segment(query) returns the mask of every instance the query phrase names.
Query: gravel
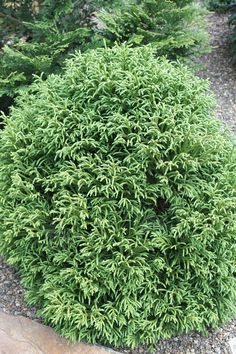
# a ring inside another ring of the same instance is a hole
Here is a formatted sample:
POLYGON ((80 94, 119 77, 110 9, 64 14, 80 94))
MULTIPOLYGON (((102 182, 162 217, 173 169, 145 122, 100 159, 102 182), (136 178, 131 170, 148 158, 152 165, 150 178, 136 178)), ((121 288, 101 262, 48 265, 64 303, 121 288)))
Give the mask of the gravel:
MULTIPOLYGON (((198 75, 203 78, 209 79, 212 88, 215 93, 217 100, 217 114, 219 118, 229 126, 232 131, 236 132, 236 69, 229 54, 228 45, 227 41, 229 30, 227 22, 228 14, 219 14, 211 13, 208 17, 208 27, 212 40, 213 49, 211 53, 202 57, 198 62, 204 65, 198 75)), ((236 317, 222 327, 216 330, 210 330, 206 337, 200 335, 196 333, 190 333, 167 340, 159 342, 156 347, 155 354, 231 354, 230 348, 228 343, 230 338, 236 337, 236 317)), ((22 315, 35 320, 39 320, 36 315, 36 308, 27 306, 24 301, 24 290, 20 284, 20 278, 16 271, 5 263, 3 258, 0 257, 0 311, 14 315, 22 315)), ((148 349, 143 347, 133 350, 122 350, 123 353, 136 354, 140 353, 145 354, 149 353, 148 349)))
MULTIPOLYGON (((159 342, 155 350, 154 354, 232 354, 228 343, 230 338, 236 337, 236 320, 232 320, 222 327, 216 330, 210 330, 206 337, 200 335, 196 333, 190 333, 167 340, 159 342)), ((131 354, 148 354, 150 353, 147 348, 142 347, 134 350, 127 350, 123 352, 131 354)))
POLYGON ((18 274, 14 268, 7 265, 2 257, 0 257, 0 310, 8 314, 17 315, 21 315, 29 318, 38 320, 36 314, 36 310, 34 307, 30 307, 25 304, 24 297, 24 290, 20 284, 20 278, 18 274))
POLYGON ((211 44, 213 48, 210 54, 201 57, 198 63, 203 65, 203 69, 197 74, 201 77, 209 80, 211 88, 216 96, 217 102, 217 108, 216 112, 218 117, 236 134, 236 65, 230 54, 228 39, 230 31, 228 24, 228 20, 229 14, 211 13, 208 17, 208 31, 211 37, 211 44))

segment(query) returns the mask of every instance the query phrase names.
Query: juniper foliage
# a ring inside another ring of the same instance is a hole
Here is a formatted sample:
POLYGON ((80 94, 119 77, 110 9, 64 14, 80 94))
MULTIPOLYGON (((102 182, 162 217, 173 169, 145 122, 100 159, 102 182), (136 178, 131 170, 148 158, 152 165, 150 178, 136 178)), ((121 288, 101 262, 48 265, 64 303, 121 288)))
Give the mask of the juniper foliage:
POLYGON ((141 343, 153 344, 159 339, 192 330, 204 331, 210 326, 216 326, 230 316, 236 299, 235 285, 236 185, 236 155, 235 144, 212 117, 212 100, 208 91, 208 84, 196 77, 183 65, 172 64, 164 58, 156 59, 150 47, 130 49, 123 46, 110 49, 93 50, 83 55, 79 53, 68 63, 64 75, 50 75, 46 82, 40 78, 18 98, 18 104, 6 118, 6 127, 1 133, 0 156, 0 252, 20 271, 29 303, 39 306, 39 315, 64 336, 72 340, 83 340, 113 345, 134 347, 141 343))
POLYGON ((107 39, 107 43, 111 45, 115 42, 120 43, 126 42, 135 46, 144 45, 151 43, 156 49, 157 55, 166 55, 173 59, 193 54, 201 54, 206 48, 207 38, 203 18, 204 11, 198 6, 194 4, 192 0, 146 0, 142 1, 136 0, 128 0, 121 7, 111 11, 105 10, 99 15, 104 24, 104 28, 99 32, 107 39))
POLYGON ((231 8, 232 4, 236 3, 235 2, 234 0, 206 0, 205 2, 207 6, 210 10, 217 11, 226 11, 231 8))
POLYGON ((41 75, 44 79, 51 73, 59 73, 63 68, 64 59, 70 56, 77 48, 83 51, 98 47, 104 47, 104 39, 110 47, 116 42, 128 41, 130 44, 139 45, 150 43, 154 44, 159 55, 163 54, 173 58, 191 54, 195 47, 199 52, 200 44, 205 43, 205 36, 202 29, 202 12, 195 6, 191 5, 192 0, 164 1, 160 0, 130 1, 118 0, 114 1, 102 0, 45 0, 41 2, 34 0, 0 1, 0 13, 4 21, 0 27, 7 31, 3 39, 5 45, 2 49, 2 54, 0 58, 0 109, 7 110, 3 107, 23 89, 32 83, 34 75, 41 75), (96 17, 101 11, 104 7, 101 17, 106 28, 96 30, 96 17), (110 11, 106 10, 110 6, 110 11))
POLYGON ((49 73, 61 71, 64 59, 76 48, 82 48, 89 41, 92 34, 89 24, 91 12, 95 9, 96 0, 87 1, 83 0, 45 0, 41 3, 31 0, 26 1, 19 1, 17 6, 13 6, 16 2, 8 2, 12 5, 9 9, 8 3, 1 4, 2 17, 4 21, 1 26, 6 30, 6 40, 7 44, 3 47, 0 62, 0 96, 15 97, 20 90, 32 82, 33 76, 42 74, 45 78, 49 73), (7 24, 10 20, 11 25, 7 24))

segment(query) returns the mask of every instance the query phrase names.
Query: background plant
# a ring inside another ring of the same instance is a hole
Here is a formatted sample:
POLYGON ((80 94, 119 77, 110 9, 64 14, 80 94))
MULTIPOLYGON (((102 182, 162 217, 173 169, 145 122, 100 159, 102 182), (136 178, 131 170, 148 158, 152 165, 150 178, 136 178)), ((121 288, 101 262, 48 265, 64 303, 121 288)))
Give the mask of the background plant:
POLYGON ((183 65, 171 64, 165 59, 156 59, 151 48, 145 47, 132 49, 123 47, 93 50, 83 55, 79 53, 68 63, 64 75, 50 75, 46 82, 40 78, 18 98, 18 104, 12 111, 1 134, 0 155, 0 227, 1 231, 0 250, 10 263, 20 270, 28 301, 40 308, 40 316, 70 340, 83 340, 119 346, 135 346, 141 343, 154 344, 161 338, 166 338, 190 330, 205 331, 211 326, 216 326, 230 316, 236 301, 235 285, 236 183, 236 155, 235 144, 212 117, 212 99, 209 94, 207 83, 197 78, 183 65))
POLYGON ((2 54, 0 58, 0 101, 1 109, 7 113, 9 107, 13 102, 18 93, 32 82, 35 74, 45 78, 51 73, 58 73, 62 70, 64 60, 72 54, 76 48, 83 52, 92 48, 104 46, 104 39, 107 46, 112 46, 116 42, 120 43, 126 41, 133 45, 142 45, 150 43, 155 46, 158 55, 164 54, 174 58, 191 54, 194 48, 198 49, 205 39, 202 29, 202 13, 190 0, 172 1, 157 1, 152 0, 123 2, 122 0, 113 1, 99 0, 45 0, 41 2, 33 0, 17 1, 0 1, 0 13, 2 21, 2 41, 5 45, 2 49, 2 54), (99 29, 97 27, 97 21, 102 8, 107 9, 102 12, 99 29))
POLYGON ((126 42, 135 46, 140 45, 152 44, 155 48, 158 55, 166 55, 170 58, 174 59, 195 53, 195 56, 197 50, 199 55, 199 49, 206 40, 206 35, 204 28, 203 15, 204 11, 190 0, 170 0, 158 1, 154 0, 134 1, 126 1, 126 3, 115 11, 104 11, 100 16, 105 25, 102 34, 111 44, 115 42, 121 43, 126 42))
POLYGON ((216 11, 226 11, 230 9, 232 5, 236 3, 234 0, 206 0, 205 3, 209 10, 216 11))
POLYGON ((76 48, 82 48, 91 36, 91 30, 89 26, 92 11, 96 8, 96 1, 91 2, 82 0, 72 0, 62 1, 46 0, 40 2, 32 1, 17 1, 17 6, 12 2, 2 2, 2 28, 5 29, 5 35, 2 39, 7 45, 3 48, 0 60, 0 94, 3 98, 3 102, 6 97, 15 97, 20 89, 31 83, 34 74, 38 75, 42 74, 45 78, 50 72, 57 72, 61 70, 64 59, 76 48))

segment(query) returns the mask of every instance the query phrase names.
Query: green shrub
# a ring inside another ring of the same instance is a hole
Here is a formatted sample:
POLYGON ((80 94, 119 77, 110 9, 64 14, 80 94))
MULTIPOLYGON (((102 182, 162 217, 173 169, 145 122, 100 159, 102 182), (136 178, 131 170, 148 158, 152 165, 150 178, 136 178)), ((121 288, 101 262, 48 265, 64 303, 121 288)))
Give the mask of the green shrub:
POLYGON ((216 11, 225 11, 229 9, 231 4, 235 1, 233 0, 206 0, 205 2, 207 7, 211 10, 216 11))
POLYGON ((45 0, 40 3, 34 0, 4 1, 0 1, 0 29, 2 29, 2 40, 3 46, 0 58, 0 105, 2 97, 2 104, 0 108, 4 109, 4 103, 9 101, 9 98, 17 96, 20 91, 32 83, 34 75, 42 75, 44 79, 51 73, 59 73, 62 69, 64 60, 73 53, 76 48, 82 51, 86 49, 94 34, 93 31, 92 15, 94 11, 103 7, 112 7, 120 1, 96 0, 45 0))
POLYGON ((18 98, 18 104, 12 111, 1 134, 0 155, 0 223, 1 235, 0 250, 10 263, 20 270, 29 303, 39 306, 42 318, 64 336, 72 340, 83 340, 119 346, 135 346, 141 343, 155 343, 160 338, 165 338, 190 330, 202 331, 211 326, 216 326, 229 316, 235 303, 235 279, 236 189, 235 180, 236 154, 234 143, 212 117, 212 99, 209 95, 207 83, 197 78, 183 65, 173 65, 164 58, 155 59, 150 47, 130 49, 123 47, 93 50, 84 55, 78 54, 68 62, 65 75, 51 75, 45 82, 40 79, 18 98))
POLYGON ((133 45, 145 45, 151 43, 156 49, 158 55, 166 55, 171 58, 174 59, 195 53, 201 54, 201 50, 203 43, 207 44, 207 38, 204 27, 203 17, 204 11, 198 6, 194 4, 192 0, 166 0, 158 1, 154 0, 134 1, 126 1, 126 3, 115 11, 105 11, 99 16, 104 23, 104 27, 100 32, 107 40, 107 44, 121 43, 126 42, 133 45))
MULTIPOLYGON (((5 26, 5 31, 9 31, 13 28, 19 28, 21 24, 22 21, 26 21, 33 18, 35 11, 37 11, 34 6, 34 4, 38 1, 30 0, 15 0, 17 1, 11 0, 8 1, 4 0, 0 0, 0 25, 1 27, 5 26)), ((1 33, 2 37, 3 33, 1 33)))
POLYGON ((3 102, 0 108, 7 111, 7 103, 12 102, 11 98, 15 98, 20 91, 32 83, 34 75, 41 75, 44 79, 51 73, 58 73, 62 71, 64 59, 70 56, 77 48, 83 51, 96 47, 104 47, 104 39, 109 47, 113 45, 115 41, 122 42, 127 41, 131 44, 140 45, 151 43, 156 47, 158 55, 165 54, 172 58, 191 54, 194 48, 198 50, 205 39, 202 29, 202 14, 199 8, 193 6, 191 0, 171 1, 145 0, 140 6, 139 1, 131 3, 123 0, 110 1, 106 0, 43 0, 38 7, 33 6, 36 2, 32 0, 18 0, 19 7, 6 8, 6 3, 0 1, 0 15, 2 12, 4 21, 1 27, 6 31, 3 42, 8 44, 3 47, 0 59, 0 98, 3 102), (106 8, 111 7, 110 12, 104 10, 101 16, 107 29, 96 30, 93 16, 96 11, 98 15, 102 8, 106 8), (12 18, 17 19, 12 22, 12 18))
POLYGON ((44 78, 50 73, 55 73, 61 70, 64 59, 78 47, 82 49, 85 44, 89 42, 92 34, 90 26, 90 16, 96 7, 97 0, 45 0, 36 8, 32 5, 37 2, 26 0, 20 1, 17 7, 13 6, 15 2, 12 3, 12 7, 6 6, 6 3, 0 4, 0 10, 4 21, 1 26, 6 32, 4 41, 10 44, 3 47, 3 54, 0 58, 0 96, 15 97, 20 90, 32 82, 34 74, 38 75, 42 74, 44 78), (17 19, 12 22, 12 18, 17 19))
POLYGON ((42 74, 42 78, 46 78, 51 73, 59 73, 62 69, 65 58, 73 52, 76 47, 80 47, 82 49, 84 45, 89 42, 92 33, 90 29, 85 27, 81 27, 71 31, 62 32, 48 22, 49 23, 41 22, 37 23, 26 23, 24 27, 31 31, 34 37, 34 40, 27 42, 17 38, 12 46, 4 46, 4 53, 0 59, 0 96, 5 96, 15 97, 23 89, 32 83, 34 75, 38 75, 42 74))

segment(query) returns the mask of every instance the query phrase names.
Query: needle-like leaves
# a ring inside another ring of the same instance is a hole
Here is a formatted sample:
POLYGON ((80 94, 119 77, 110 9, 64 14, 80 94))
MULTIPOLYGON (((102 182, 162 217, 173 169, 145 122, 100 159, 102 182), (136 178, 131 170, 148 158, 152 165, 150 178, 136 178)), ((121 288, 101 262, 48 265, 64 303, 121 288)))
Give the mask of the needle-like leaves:
POLYGON ((0 156, 0 251, 10 262, 20 270, 28 301, 38 306, 42 317, 63 335, 72 340, 83 340, 121 346, 135 346, 141 343, 155 344, 160 339, 191 330, 205 331, 209 326, 216 326, 230 316, 236 299, 235 276, 236 246, 236 152, 234 142, 213 117, 211 96, 206 82, 197 78, 184 66, 170 63, 165 59, 154 59, 153 50, 148 47, 132 49, 123 46, 112 49, 93 50, 83 55, 79 53, 68 64, 64 75, 51 75, 46 81, 40 79, 18 99, 18 104, 6 120, 6 129, 1 133, 0 156))

